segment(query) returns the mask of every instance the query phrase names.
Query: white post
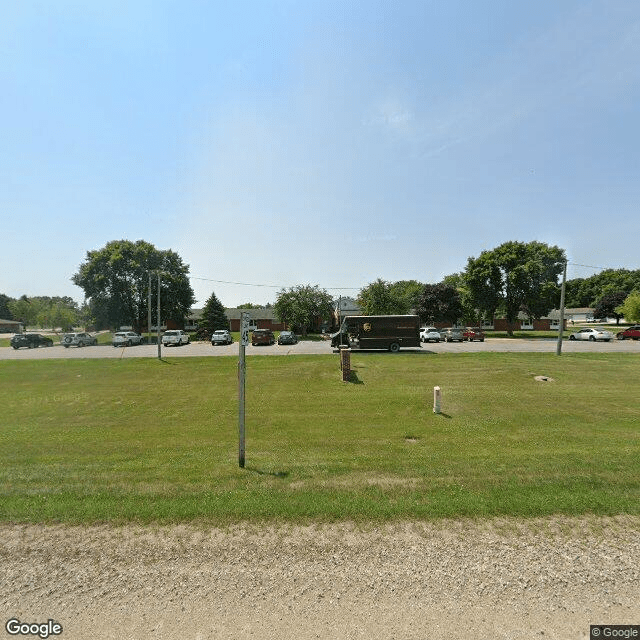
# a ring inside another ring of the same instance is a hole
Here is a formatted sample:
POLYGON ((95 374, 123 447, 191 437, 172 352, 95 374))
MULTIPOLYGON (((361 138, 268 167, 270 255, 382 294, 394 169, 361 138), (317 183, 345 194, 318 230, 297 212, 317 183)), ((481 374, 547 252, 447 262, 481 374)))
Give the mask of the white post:
POLYGON ((441 413, 441 390, 439 386, 434 386, 434 400, 433 411, 436 415, 441 413))

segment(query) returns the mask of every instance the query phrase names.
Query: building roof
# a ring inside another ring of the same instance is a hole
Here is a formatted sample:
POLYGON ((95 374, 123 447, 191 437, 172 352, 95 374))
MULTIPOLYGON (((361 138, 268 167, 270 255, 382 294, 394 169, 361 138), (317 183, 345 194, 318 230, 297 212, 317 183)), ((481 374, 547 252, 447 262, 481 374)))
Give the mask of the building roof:
POLYGON ((280 323, 279 317, 277 316, 273 307, 261 307, 259 308, 248 308, 250 309, 242 308, 241 309, 235 308, 226 308, 225 312, 229 320, 236 319, 240 319, 242 313, 248 313, 250 318, 256 320, 273 320, 280 323))

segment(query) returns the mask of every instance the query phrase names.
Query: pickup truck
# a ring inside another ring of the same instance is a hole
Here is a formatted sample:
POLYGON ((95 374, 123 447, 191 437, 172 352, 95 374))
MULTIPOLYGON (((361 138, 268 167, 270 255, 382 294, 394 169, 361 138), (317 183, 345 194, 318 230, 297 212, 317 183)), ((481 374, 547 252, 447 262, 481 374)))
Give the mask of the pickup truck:
POLYGON ((181 346, 184 344, 189 344, 190 339, 188 334, 181 330, 168 330, 163 334, 161 342, 165 346, 181 346))

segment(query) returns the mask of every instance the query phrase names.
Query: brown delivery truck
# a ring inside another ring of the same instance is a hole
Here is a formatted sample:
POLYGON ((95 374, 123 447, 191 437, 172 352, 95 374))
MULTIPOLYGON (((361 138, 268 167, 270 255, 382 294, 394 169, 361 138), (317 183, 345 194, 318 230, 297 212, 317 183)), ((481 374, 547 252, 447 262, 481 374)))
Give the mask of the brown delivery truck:
POLYGON ((346 346, 351 348, 370 349, 385 349, 395 353, 403 347, 421 347, 419 332, 420 323, 417 315, 385 315, 383 316, 347 316, 343 321, 339 331, 332 335, 332 347, 346 346))

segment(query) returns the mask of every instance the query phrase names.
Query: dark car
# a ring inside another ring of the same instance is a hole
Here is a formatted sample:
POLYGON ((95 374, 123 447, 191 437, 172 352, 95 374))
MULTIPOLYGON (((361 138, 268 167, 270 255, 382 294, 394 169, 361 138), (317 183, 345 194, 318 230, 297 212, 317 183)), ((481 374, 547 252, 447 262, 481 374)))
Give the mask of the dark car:
POLYGON ((15 334, 10 340, 11 346, 15 349, 19 349, 20 347, 35 348, 42 346, 48 347, 53 346, 53 340, 40 334, 15 334))
POLYGON ((264 344, 271 345, 275 344, 275 335, 271 330, 267 329, 257 329, 252 332, 252 336, 251 341, 253 346, 264 344))
POLYGON ((289 344, 297 344, 298 340, 296 334, 290 331, 281 331, 278 340, 278 345, 289 344))
POLYGON ((465 340, 469 341, 473 341, 478 340, 476 341, 484 342, 485 338, 485 333, 479 328, 466 327, 463 332, 463 336, 465 340))
POLYGON ((640 339, 640 325, 634 325, 636 326, 631 326, 624 330, 617 333, 615 337, 619 340, 630 339, 636 340, 640 339))

